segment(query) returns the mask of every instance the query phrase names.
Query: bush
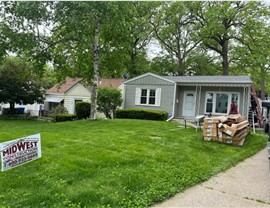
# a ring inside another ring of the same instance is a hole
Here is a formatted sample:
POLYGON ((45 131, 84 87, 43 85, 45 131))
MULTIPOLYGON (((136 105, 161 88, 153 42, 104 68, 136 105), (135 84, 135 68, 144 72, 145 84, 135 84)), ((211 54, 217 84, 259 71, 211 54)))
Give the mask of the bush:
POLYGON ((153 120, 167 120, 168 117, 168 113, 164 111, 156 110, 140 109, 136 109, 128 108, 130 109, 125 109, 117 110, 116 113, 116 118, 127 118, 136 119, 153 120))
POLYGON ((85 119, 89 117, 90 116, 91 104, 87 102, 77 102, 75 106, 76 114, 78 119, 85 119))
POLYGON ((57 114, 53 117, 55 118, 55 122, 60 122, 69 121, 73 121, 78 117, 74 114, 57 114))
POLYGON ((60 104, 58 105, 54 108, 52 110, 49 114, 49 116, 54 116, 58 114, 68 114, 68 110, 62 105, 60 104))
POLYGON ((110 87, 106 87, 104 88, 100 88, 98 89, 97 102, 97 110, 100 112, 105 114, 106 118, 107 118, 111 119, 115 117, 115 115, 117 108, 121 106, 122 102, 122 95, 120 90, 110 87))
POLYGON ((29 114, 25 114, 11 115, 4 114, 0 115, 0 120, 35 120, 38 118, 35 116, 30 116, 29 114))

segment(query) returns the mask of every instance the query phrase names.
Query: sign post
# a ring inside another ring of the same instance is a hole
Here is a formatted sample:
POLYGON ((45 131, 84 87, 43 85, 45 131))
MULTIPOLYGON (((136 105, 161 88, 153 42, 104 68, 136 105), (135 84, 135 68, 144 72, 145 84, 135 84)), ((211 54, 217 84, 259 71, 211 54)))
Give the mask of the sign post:
POLYGON ((14 168, 37 159, 41 157, 41 147, 40 134, 37 134, 29 136, 26 137, 13 140, 1 143, 0 142, 1 162, 1 170, 4 171, 14 168))

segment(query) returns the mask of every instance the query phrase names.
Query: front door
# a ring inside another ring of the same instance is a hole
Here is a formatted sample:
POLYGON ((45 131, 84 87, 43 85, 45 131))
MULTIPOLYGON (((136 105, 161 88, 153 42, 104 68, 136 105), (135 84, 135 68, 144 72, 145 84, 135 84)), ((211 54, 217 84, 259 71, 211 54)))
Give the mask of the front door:
POLYGON ((195 91, 186 91, 184 92, 183 107, 183 113, 182 113, 184 117, 194 117, 195 115, 195 91))

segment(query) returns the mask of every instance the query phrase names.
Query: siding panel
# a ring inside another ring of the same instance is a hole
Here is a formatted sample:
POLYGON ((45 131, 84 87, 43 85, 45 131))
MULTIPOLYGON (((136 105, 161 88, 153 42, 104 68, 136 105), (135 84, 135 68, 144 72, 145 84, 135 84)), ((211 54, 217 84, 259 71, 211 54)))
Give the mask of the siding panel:
POLYGON ((140 86, 136 85, 132 85, 128 84, 130 85, 126 85, 125 98, 125 103, 124 108, 139 108, 152 109, 161 110, 165 111, 169 113, 172 113, 173 106, 174 90, 174 85, 169 86, 153 85, 146 85, 140 86), (156 89, 161 88, 161 95, 160 102, 160 106, 149 106, 139 105, 135 105, 136 89, 136 88, 141 87, 147 89, 147 88, 156 89))
POLYGON ((128 85, 169 85, 173 86, 174 84, 174 83, 167 81, 161 78, 156 77, 151 75, 147 75, 138 79, 136 79, 125 84, 128 85))

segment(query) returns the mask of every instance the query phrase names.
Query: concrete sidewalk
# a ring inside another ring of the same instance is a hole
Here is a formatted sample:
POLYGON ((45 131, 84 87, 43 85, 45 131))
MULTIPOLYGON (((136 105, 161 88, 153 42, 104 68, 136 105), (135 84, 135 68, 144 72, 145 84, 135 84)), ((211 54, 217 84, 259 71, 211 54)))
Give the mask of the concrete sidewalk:
POLYGON ((270 207, 270 174, 267 147, 253 156, 240 163, 228 170, 212 178, 208 181, 204 182, 176 195, 170 199, 154 206, 155 207, 270 207))

